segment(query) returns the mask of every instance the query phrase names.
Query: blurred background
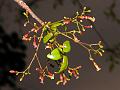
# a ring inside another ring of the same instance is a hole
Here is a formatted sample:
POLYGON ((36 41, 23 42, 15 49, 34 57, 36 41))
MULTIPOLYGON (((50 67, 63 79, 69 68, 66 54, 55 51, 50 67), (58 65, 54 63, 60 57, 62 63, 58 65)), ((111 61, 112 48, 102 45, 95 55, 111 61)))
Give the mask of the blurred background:
MULTIPOLYGON (((57 90, 111 90, 120 90, 120 84, 119 86, 120 80, 120 29, 120 9, 119 11, 120 5, 120 0, 84 0, 86 1, 80 0, 24 0, 32 9, 36 14, 38 16, 44 21, 56 21, 62 19, 64 16, 69 17, 74 17, 74 16, 77 10, 81 12, 83 6, 89 7, 92 11, 91 16, 94 16, 96 19, 93 30, 86 31, 83 36, 81 36, 82 41, 89 43, 96 43, 100 40, 103 42, 104 46, 105 52, 102 57, 98 57, 100 56, 95 57, 97 63, 101 66, 102 70, 100 72, 96 72, 95 68, 89 60, 85 49, 77 45, 72 42, 72 50, 69 54, 70 59, 69 61, 71 66, 73 67, 76 65, 82 65, 83 67, 80 71, 80 78, 77 80, 73 78, 70 82, 68 82, 66 86, 57 86, 55 81, 52 81, 48 79, 45 80, 45 84, 44 85, 40 84, 37 73, 35 71, 35 65, 37 64, 33 63, 33 64, 31 72, 32 74, 24 78, 24 79, 21 83, 19 80, 16 76, 9 73, 9 70, 13 69, 16 70, 20 71, 24 70, 27 65, 29 64, 30 60, 30 59, 34 53, 34 51, 31 43, 27 43, 22 41, 21 39, 25 32, 29 30, 29 27, 24 27, 23 25, 25 21, 25 17, 22 14, 24 10, 19 7, 17 3, 14 2, 14 0, 0 0, 0 90, 49 90, 57 90)), ((40 53, 42 56, 41 55, 41 60, 43 60, 44 56, 44 55, 40 53)), ((42 64, 44 65, 44 61, 42 64)))

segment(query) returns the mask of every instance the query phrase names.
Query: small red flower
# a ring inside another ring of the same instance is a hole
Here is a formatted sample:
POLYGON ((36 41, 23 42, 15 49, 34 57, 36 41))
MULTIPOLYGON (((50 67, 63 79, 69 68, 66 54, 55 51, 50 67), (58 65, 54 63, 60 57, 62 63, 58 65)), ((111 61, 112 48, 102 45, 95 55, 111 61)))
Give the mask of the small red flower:
POLYGON ((48 75, 45 75, 51 79, 54 79, 54 74, 52 74, 52 73, 48 71, 48 75))
POLYGON ((90 25, 88 26, 83 26, 86 28, 92 28, 94 26, 90 25))
POLYGON ((34 48, 37 48, 36 37, 37 36, 34 36, 33 43, 34 48))
POLYGON ((71 19, 64 19, 63 24, 69 24, 71 21, 71 19))
POLYGON ((40 68, 36 68, 36 71, 38 71, 40 75, 39 78, 41 81, 39 82, 43 84, 44 83, 45 71, 44 69, 40 68))
POLYGON ((18 72, 14 70, 12 70, 8 71, 12 74, 16 74, 18 72))
POLYGON ((63 83, 64 86, 67 82, 67 81, 71 80, 64 75, 66 74, 60 74, 60 80, 56 82, 58 83, 56 83, 58 86, 59 83, 63 83))
POLYGON ((45 69, 40 68, 36 68, 36 71, 40 72, 39 73, 40 84, 41 82, 43 84, 44 83, 44 79, 45 77, 49 77, 50 79, 54 79, 54 74, 52 74, 52 73, 48 71, 47 67, 43 68, 45 69), (47 70, 48 74, 48 76, 45 71, 47 70))
POLYGON ((24 35, 22 39, 22 40, 29 41, 31 40, 31 37, 27 37, 29 36, 29 33, 28 33, 24 35))
POLYGON ((54 46, 50 43, 47 43, 47 44, 45 48, 46 49, 52 49, 53 47, 54 46))
POLYGON ((69 76, 75 75, 73 76, 77 79, 79 78, 79 74, 78 70, 82 67, 80 66, 79 66, 75 68, 68 68, 68 73, 71 75, 69 76))
POLYGON ((90 16, 78 16, 78 18, 83 19, 87 19, 93 22, 95 22, 95 18, 90 16))

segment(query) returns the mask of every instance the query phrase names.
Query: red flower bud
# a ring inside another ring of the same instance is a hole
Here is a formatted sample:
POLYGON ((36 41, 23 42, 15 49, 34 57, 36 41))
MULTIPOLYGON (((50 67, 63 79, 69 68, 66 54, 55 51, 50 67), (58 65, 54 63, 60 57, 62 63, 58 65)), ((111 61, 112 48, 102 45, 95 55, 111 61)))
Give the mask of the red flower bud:
POLYGON ((64 19, 63 24, 68 24, 72 21, 70 19, 64 19))
POLYGON ((34 37, 33 44, 34 48, 37 48, 36 39, 35 35, 34 37))
POLYGON ((16 74, 17 71, 12 70, 8 71, 13 74, 16 74))
POLYGON ((83 26, 86 28, 92 28, 92 25, 88 26, 83 26))

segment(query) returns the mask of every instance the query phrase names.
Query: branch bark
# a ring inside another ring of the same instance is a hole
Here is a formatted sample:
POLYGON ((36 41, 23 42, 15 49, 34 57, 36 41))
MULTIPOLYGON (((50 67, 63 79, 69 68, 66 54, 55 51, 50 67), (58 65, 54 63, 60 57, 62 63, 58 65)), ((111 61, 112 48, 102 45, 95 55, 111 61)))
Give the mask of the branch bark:
POLYGON ((23 0, 14 0, 17 4, 18 2, 18 5, 22 7, 22 8, 26 10, 26 12, 28 12, 37 22, 38 20, 38 24, 39 22, 43 27, 44 23, 40 18, 37 17, 37 16, 29 7, 23 0))

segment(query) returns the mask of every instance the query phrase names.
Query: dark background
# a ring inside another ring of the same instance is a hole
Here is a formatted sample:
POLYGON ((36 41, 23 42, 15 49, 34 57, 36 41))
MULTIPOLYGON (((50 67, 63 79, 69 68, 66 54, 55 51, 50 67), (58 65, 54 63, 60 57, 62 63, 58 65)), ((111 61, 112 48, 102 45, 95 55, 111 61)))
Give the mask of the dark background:
MULTIPOLYGON (((73 17, 76 11, 80 11, 81 10, 80 3, 84 6, 90 7, 92 11, 91 16, 95 16, 96 20, 95 25, 95 30, 88 31, 82 36, 82 40, 88 43, 96 43, 100 40, 103 40, 106 52, 104 53, 103 57, 95 57, 97 63, 101 66, 102 70, 100 72, 96 72, 94 67, 90 61, 89 62, 88 56, 86 53, 85 49, 73 43, 72 44, 72 50, 69 54, 70 60, 69 59, 70 63, 71 66, 82 65, 83 67, 80 71, 80 76, 79 80, 73 79, 69 82, 68 82, 66 86, 57 86, 54 81, 52 81, 48 79, 45 80, 45 84, 43 85, 39 82, 37 73, 34 71, 35 65, 35 63, 33 64, 32 75, 27 76, 21 83, 18 78, 17 81, 14 76, 10 75, 9 76, 8 70, 16 68, 17 70, 21 70, 25 67, 25 63, 26 61, 26 66, 30 61, 30 57, 31 59, 34 52, 32 51, 34 51, 31 46, 31 44, 24 44, 20 39, 25 31, 25 30, 29 30, 29 28, 25 28, 23 25, 25 21, 24 17, 22 17, 21 13, 22 9, 12 0, 0 0, 0 55, 0 90, 18 90, 21 88, 24 90, 57 90, 111 90, 120 90, 120 65, 117 65, 115 62, 119 63, 119 59, 120 53, 119 49, 120 35, 120 12, 119 7, 120 9, 120 0, 88 0, 82 1, 84 0, 77 0, 75 4, 72 2, 76 0, 27 0, 26 0, 34 12, 44 21, 54 21, 62 19, 64 16, 69 17, 73 17)), ((43 57, 45 56, 40 56, 43 57)))

